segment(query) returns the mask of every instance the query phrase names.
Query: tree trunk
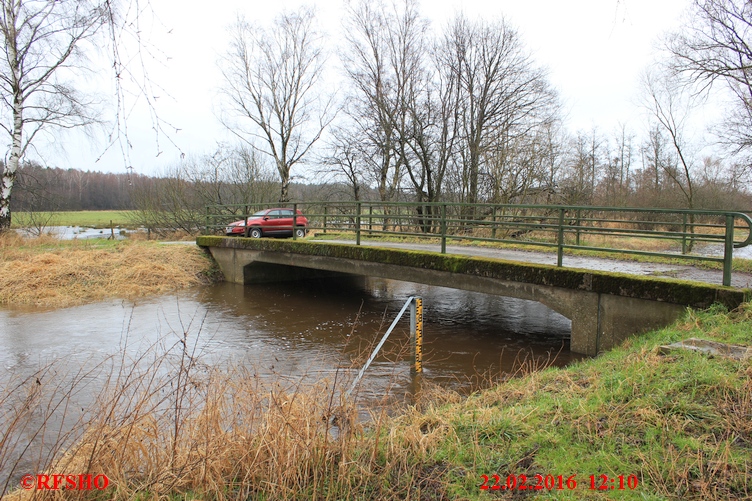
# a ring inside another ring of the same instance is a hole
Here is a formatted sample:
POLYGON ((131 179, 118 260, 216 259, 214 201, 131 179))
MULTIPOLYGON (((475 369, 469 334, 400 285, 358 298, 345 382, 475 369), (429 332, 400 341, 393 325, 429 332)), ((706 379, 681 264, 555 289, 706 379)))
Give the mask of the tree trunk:
POLYGON ((281 186, 281 190, 279 202, 281 203, 285 203, 289 202, 289 179, 284 179, 282 182, 281 186))
MULTIPOLYGON (((0 233, 10 230, 11 220, 10 204, 12 189, 16 178, 22 152, 23 105, 23 102, 20 95, 15 94, 13 104, 13 121, 12 142, 10 154, 8 161, 5 167, 0 185, 0 233)), ((14 70, 13 75, 17 74, 14 70)))
POLYGON ((12 189, 16 175, 15 171, 11 172, 10 161, 4 171, 0 185, 0 234, 10 229, 11 222, 10 199, 12 189))

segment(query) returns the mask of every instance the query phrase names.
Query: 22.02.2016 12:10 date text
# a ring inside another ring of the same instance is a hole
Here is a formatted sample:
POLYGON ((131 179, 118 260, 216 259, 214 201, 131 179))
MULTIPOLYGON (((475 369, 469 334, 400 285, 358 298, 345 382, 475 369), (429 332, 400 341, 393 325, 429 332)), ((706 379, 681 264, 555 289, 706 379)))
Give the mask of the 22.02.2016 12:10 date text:
POLYGON ((577 475, 545 475, 539 474, 528 476, 523 474, 515 475, 509 475, 504 479, 499 474, 485 475, 480 475, 482 482, 479 489, 484 490, 573 490, 580 486, 592 490, 635 490, 640 483, 636 474, 612 476, 604 474, 587 476, 589 483, 578 482, 577 475))

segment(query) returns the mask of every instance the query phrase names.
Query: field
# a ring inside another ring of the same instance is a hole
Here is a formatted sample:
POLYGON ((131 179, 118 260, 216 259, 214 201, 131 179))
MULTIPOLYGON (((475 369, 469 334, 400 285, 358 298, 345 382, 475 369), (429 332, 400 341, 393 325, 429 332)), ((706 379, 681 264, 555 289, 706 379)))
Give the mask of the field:
POLYGON ((37 213, 19 212, 13 212, 13 228, 20 228, 26 226, 33 225, 33 221, 40 221, 44 223, 44 226, 77 226, 101 228, 109 228, 111 223, 116 227, 127 227, 133 225, 131 221, 131 215, 136 211, 64 211, 62 212, 41 212, 37 213))

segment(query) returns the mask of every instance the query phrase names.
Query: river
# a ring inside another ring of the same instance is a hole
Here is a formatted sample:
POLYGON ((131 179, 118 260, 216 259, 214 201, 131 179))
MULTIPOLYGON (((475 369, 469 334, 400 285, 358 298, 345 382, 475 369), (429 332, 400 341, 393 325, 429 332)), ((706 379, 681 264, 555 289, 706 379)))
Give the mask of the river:
MULTIPOLYGON (((10 382, 34 376, 40 368, 52 364, 56 369, 41 376, 40 385, 55 379, 55 384, 65 386, 65 377, 85 382, 86 391, 77 392, 74 407, 86 410, 108 372, 97 368, 111 354, 107 367, 132 361, 155 346, 170 347, 184 336, 192 350, 208 365, 243 364, 267 379, 310 380, 339 377, 343 383, 352 378, 409 296, 420 295, 424 301, 424 380, 466 393, 516 370, 522 360, 535 360, 538 367, 550 364, 560 366, 582 357, 569 353, 570 321, 539 303, 419 284, 378 279, 348 278, 247 286, 226 283, 194 289, 177 294, 131 301, 113 300, 64 309, 0 308, 0 365, 6 392, 10 382)), ((376 358, 359 387, 358 398, 364 407, 383 404, 385 395, 390 403, 411 399, 414 386, 407 340, 409 325, 405 318, 393 333, 383 355, 376 358)))
MULTIPOLYGON (((267 374, 301 375, 330 372, 338 367, 350 367, 353 358, 377 341, 410 295, 423 296, 425 307, 424 379, 462 390, 471 388, 479 376, 492 376, 513 370, 515 359, 532 356, 562 365, 574 359, 568 348, 570 321, 539 303, 432 286, 379 279, 356 278, 248 286, 225 283, 172 295, 133 301, 114 300, 70 308, 44 311, 36 308, 0 309, 0 367, 15 374, 28 374, 52 360, 63 359, 69 365, 81 366, 124 348, 135 353, 163 338, 168 343, 186 331, 202 355, 213 362, 230 361, 252 364, 267 374)), ((381 386, 387 383, 398 393, 408 388, 410 379, 408 355, 395 362, 377 358, 364 379, 365 394, 383 395, 381 386)), ((407 340, 408 323, 405 319, 392 335, 391 349, 407 340)))

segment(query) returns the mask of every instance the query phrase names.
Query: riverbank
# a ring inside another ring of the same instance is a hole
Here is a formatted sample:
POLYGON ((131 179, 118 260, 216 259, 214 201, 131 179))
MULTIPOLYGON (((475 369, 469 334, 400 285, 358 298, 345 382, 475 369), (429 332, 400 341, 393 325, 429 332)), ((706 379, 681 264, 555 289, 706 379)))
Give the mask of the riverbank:
POLYGON ((129 298, 165 293, 209 282, 216 276, 217 272, 210 258, 195 246, 169 246, 147 241, 73 240, 65 241, 50 237, 26 239, 14 234, 0 236, 0 305, 50 307, 66 307, 114 297, 129 298))
MULTIPOLYGON (((727 500, 752 498, 752 363, 682 351, 663 352, 660 346, 692 337, 743 345, 752 345, 752 306, 748 304, 731 313, 719 308, 691 313, 671 327, 632 339, 607 354, 562 369, 528 370, 467 398, 435 388, 424 388, 418 402, 390 416, 378 412, 369 423, 356 423, 354 403, 343 396, 348 381, 333 379, 305 387, 285 381, 266 383, 244 367, 219 370, 205 367, 176 343, 176 352, 159 357, 144 356, 147 365, 119 375, 84 425, 82 438, 44 472, 52 473, 106 475, 110 484, 106 492, 16 491, 9 499, 38 497, 137 499, 390 499, 572 499, 727 500), (164 376, 155 377, 154 366, 162 367, 164 376)), ((31 402, 42 407, 44 386, 31 379, 15 389, 29 400, 19 399, 19 413, 31 402)))

